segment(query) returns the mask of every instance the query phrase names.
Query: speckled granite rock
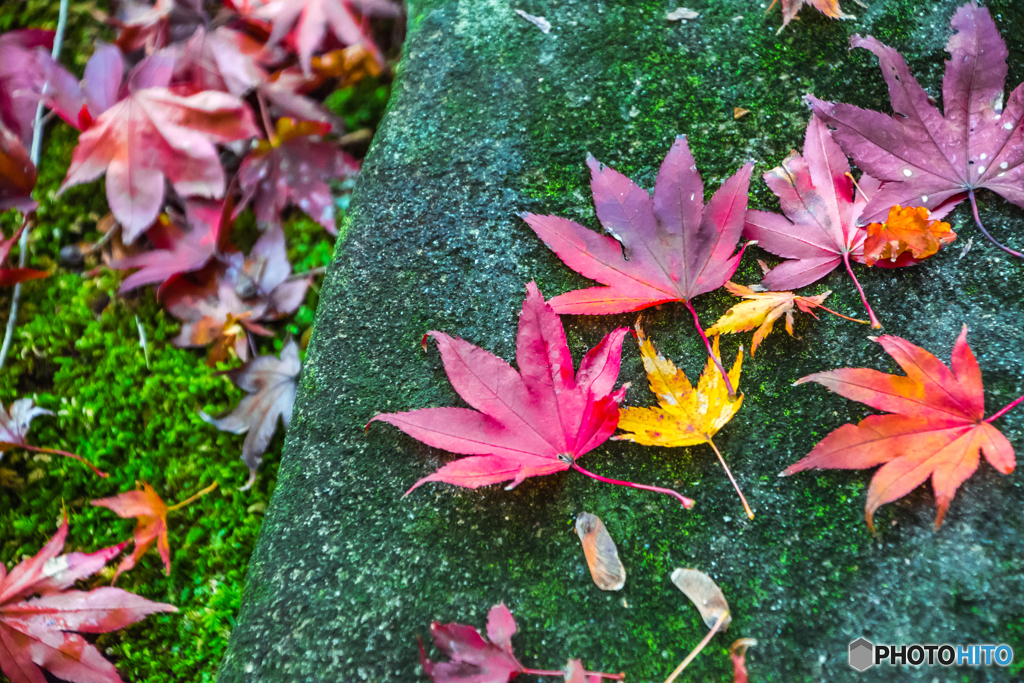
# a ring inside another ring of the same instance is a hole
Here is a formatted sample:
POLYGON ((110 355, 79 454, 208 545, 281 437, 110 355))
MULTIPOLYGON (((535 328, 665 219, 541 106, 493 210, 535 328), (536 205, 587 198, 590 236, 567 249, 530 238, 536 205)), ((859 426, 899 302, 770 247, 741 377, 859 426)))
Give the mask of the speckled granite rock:
MULTIPOLYGON (((954 1, 876 0, 852 22, 828 21, 811 8, 776 38, 779 15, 750 0, 697 3, 698 20, 668 23, 666 1, 526 0, 516 7, 547 18, 554 27, 547 36, 495 0, 415 0, 410 8, 408 45, 390 110, 369 158, 327 280, 275 495, 250 569, 246 596, 220 681, 421 681, 415 641, 434 619, 482 625, 489 606, 504 599, 520 622, 516 650, 528 665, 556 668, 574 655, 596 670, 626 671, 631 682, 660 681, 705 632, 698 614, 668 580, 677 565, 702 569, 722 586, 735 611, 732 627, 697 659, 687 680, 731 680, 726 649, 734 637, 755 637, 761 644, 748 656, 753 681, 1004 681, 1022 677, 1020 664, 1010 671, 915 669, 854 674, 846 664, 846 645, 860 635, 879 642, 1008 642, 1024 657, 1024 493, 1021 475, 1001 476, 986 464, 959 490, 943 529, 933 533, 934 500, 925 487, 877 514, 881 534, 873 539, 863 523, 866 471, 775 476, 833 428, 866 415, 867 409, 812 385, 792 388, 793 379, 842 365, 896 369, 863 327, 830 317, 798 323, 795 341, 778 331, 744 367, 745 407, 717 439, 758 515, 749 523, 710 449, 648 449, 611 441, 586 457, 586 466, 604 475, 672 486, 698 501, 688 513, 662 496, 612 487, 569 473, 528 481, 512 491, 428 485, 403 500, 404 490, 447 458, 384 425, 363 426, 375 413, 458 403, 432 346, 425 354, 418 344, 426 329, 444 329, 510 359, 524 284, 534 278, 548 297, 588 283, 563 266, 515 215, 525 210, 569 216, 597 228, 584 161, 587 150, 649 188, 674 135, 687 133, 707 187, 713 189, 748 158, 765 172, 801 143, 809 113, 799 98, 806 93, 883 110, 890 109, 876 60, 864 51, 847 52, 849 33, 871 33, 903 52, 927 89, 939 97, 945 44, 954 1), (616 540, 630 578, 622 593, 602 594, 592 585, 573 528, 574 517, 583 510, 599 514, 616 540), (734 105, 752 112, 734 121, 734 105)), ((963 206, 951 216, 959 242, 920 267, 894 272, 861 269, 862 281, 889 333, 906 337, 946 358, 964 321, 984 372, 990 412, 1024 392, 1024 263, 1013 262, 980 237, 963 206)), ((645 314, 647 330, 663 351, 694 376, 705 358, 684 308, 669 304, 645 314)), ((1011 47, 1010 84, 1024 80, 1024 5, 1007 0, 989 3, 1011 47)), ((985 193, 981 211, 992 231, 1017 249, 1024 248, 1024 211, 985 193)), ((609 330, 636 320, 628 316, 565 318, 575 359, 609 330)), ((807 291, 834 290, 830 306, 859 315, 853 284, 838 272, 807 291)), ((621 379, 633 381, 628 403, 650 404, 637 351, 628 341, 621 379)), ((708 324, 734 302, 721 291, 694 302, 708 324)), ((1018 449, 1024 452, 1024 410, 998 423, 1018 449)), ((751 205, 777 211, 776 198, 757 179, 751 205)), ((734 280, 758 280, 755 248, 734 280)), ((727 357, 746 339, 734 335, 722 341, 727 357)))

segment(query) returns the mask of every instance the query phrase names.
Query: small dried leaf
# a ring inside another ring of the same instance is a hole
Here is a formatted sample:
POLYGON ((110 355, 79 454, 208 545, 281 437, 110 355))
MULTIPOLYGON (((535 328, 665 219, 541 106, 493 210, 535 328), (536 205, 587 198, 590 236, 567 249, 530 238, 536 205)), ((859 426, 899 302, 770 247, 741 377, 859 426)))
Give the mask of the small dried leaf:
POLYGON ((667 20, 670 21, 691 20, 699 17, 699 13, 684 7, 678 7, 677 9, 667 14, 667 20))
POLYGON ((734 114, 734 119, 739 119, 746 115, 750 113, 750 110, 740 107, 734 107, 733 116, 734 114))
POLYGON ((756 647, 758 643, 756 639, 743 638, 735 641, 730 648, 730 654, 734 669, 734 683, 747 683, 748 679, 748 672, 746 668, 745 657, 746 651, 748 647, 756 647))
POLYGON ((541 30, 545 34, 549 33, 551 29, 551 24, 543 17, 529 14, 519 9, 513 10, 521 17, 541 30))
POLYGON ((626 572, 621 562, 614 542, 602 521, 595 515, 584 512, 577 517, 575 529, 580 538, 590 571, 595 584, 603 591, 617 591, 623 589, 626 578, 626 572))
POLYGON ((719 629, 724 632, 731 622, 730 610, 723 593, 714 581, 704 573, 694 569, 677 568, 671 575, 671 580, 691 601, 698 608, 705 624, 711 629, 724 611, 726 615, 719 629))

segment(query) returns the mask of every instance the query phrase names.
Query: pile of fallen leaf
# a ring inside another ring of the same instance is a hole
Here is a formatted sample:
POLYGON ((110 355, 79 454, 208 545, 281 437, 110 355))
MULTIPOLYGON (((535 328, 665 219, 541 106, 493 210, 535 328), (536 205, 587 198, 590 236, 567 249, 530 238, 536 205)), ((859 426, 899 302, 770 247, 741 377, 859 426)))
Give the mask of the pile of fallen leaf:
MULTIPOLYGON (((110 213, 99 221, 100 241, 66 246, 59 261, 84 269, 87 278, 106 268, 125 272, 121 294, 152 284, 168 312, 182 323, 176 346, 206 348, 208 365, 221 367, 247 395, 232 413, 220 418, 200 415, 215 428, 245 436, 242 454, 251 485, 280 419, 288 427, 301 365, 299 341, 288 339, 279 356, 258 355, 256 338, 276 336, 269 324, 292 316, 320 272, 295 273, 286 252, 288 215, 300 211, 336 236, 336 188, 357 176, 361 163, 347 150, 362 147, 370 130, 345 132, 343 122, 323 105, 324 96, 387 69, 373 21, 401 17, 401 5, 390 0, 226 0, 213 17, 211 4, 195 0, 121 1, 111 16, 94 9, 92 16, 117 30, 114 43, 97 43, 80 79, 59 63, 63 25, 55 31, 29 28, 0 33, 0 210, 14 210, 22 226, 7 239, 0 235, 0 286, 16 286, 6 332, 11 338, 22 284, 51 274, 25 267, 26 241, 35 224, 37 167, 44 125, 56 118, 80 132, 61 190, 103 178, 110 213), (260 232, 250 248, 239 248, 234 223, 242 216, 260 232), (6 266, 15 244, 20 245, 19 264, 6 266)), ((68 590, 133 545, 112 574, 114 582, 155 545, 167 574, 171 573, 168 515, 215 489, 216 483, 169 507, 150 484, 139 481, 137 489, 91 503, 138 522, 132 539, 92 554, 61 554, 68 522, 38 554, 9 571, 0 564, 0 670, 15 683, 39 683, 48 673, 65 680, 120 682, 114 666, 82 635, 117 630, 155 612, 177 611, 118 589, 68 590)), ((72 458, 107 476, 75 453, 29 444, 31 420, 51 413, 23 397, 0 409, 0 457, 11 448, 72 458)), ((0 368, 9 352, 5 341, 0 368)))
MULTIPOLYGON (((941 218, 983 186, 1024 207, 1024 100, 1018 87, 1003 110, 1007 49, 988 11, 968 3, 954 14, 944 86, 945 112, 941 113, 914 79, 901 56, 873 38, 854 37, 852 44, 878 55, 897 116, 806 98, 813 108, 802 155, 796 152, 762 177, 779 200, 783 214, 746 209, 752 164, 744 165, 704 202, 705 189, 684 135, 676 139, 660 167, 652 195, 624 175, 588 157, 594 205, 605 235, 563 217, 522 214, 523 220, 568 267, 601 285, 564 293, 546 302, 534 283, 527 284, 516 344, 516 369, 498 357, 459 338, 431 330, 451 385, 470 408, 430 408, 375 416, 432 447, 463 455, 416 482, 409 492, 430 481, 472 488, 508 481, 507 491, 529 478, 571 470, 600 481, 670 495, 689 510, 696 501, 660 486, 609 479, 582 467, 578 460, 609 439, 663 447, 710 445, 733 484, 749 518, 755 514, 711 438, 741 410, 742 348, 728 373, 719 354, 718 335, 753 330, 752 354, 782 317, 792 336, 794 309, 814 315, 817 308, 876 329, 882 327, 858 283, 853 266, 900 268, 917 264, 957 238, 941 218), (648 340, 638 320, 635 335, 657 407, 621 407, 629 384, 616 388, 625 328, 616 329, 586 354, 575 373, 560 316, 620 314, 674 302, 685 305, 708 352, 708 364, 696 387, 648 340), (842 265, 861 296, 870 321, 860 321, 823 307, 828 293, 802 297, 789 290, 809 285, 842 265), (753 244, 784 259, 752 287, 730 282, 747 247, 753 244), (705 332, 693 300, 723 286, 743 299, 705 332), (864 172, 857 180, 852 174, 848 154, 864 172)), ((937 530, 959 485, 975 472, 982 456, 1005 475, 1015 468, 1014 448, 992 423, 1024 400, 1023 396, 987 418, 980 368, 967 342, 966 324, 953 348, 950 366, 904 339, 888 335, 875 338, 907 375, 893 375, 866 368, 846 368, 802 377, 885 413, 837 428, 782 476, 810 469, 864 469, 879 466, 868 491, 866 521, 873 531, 873 512, 931 479, 938 507, 937 530)), ((430 635, 452 661, 438 664, 421 654, 423 669, 434 682, 505 683, 520 673, 557 676, 574 683, 620 680, 623 674, 587 673, 577 659, 558 672, 527 669, 513 656, 509 639, 516 626, 504 604, 490 610, 487 642, 471 626, 433 623, 430 635)), ((584 512, 576 524, 596 587, 618 591, 627 577, 607 528, 594 516, 584 512)), ((703 610, 722 593, 710 578, 695 570, 676 570, 693 579, 694 595, 676 581, 700 609, 711 630, 704 642, 666 679, 669 683, 729 618, 724 596, 716 619, 703 610)), ((803 3, 783 2, 786 24, 803 3)), ((736 663, 736 680, 747 680, 741 654, 736 663)), ((981 223, 974 205, 976 226, 994 242, 981 223)))

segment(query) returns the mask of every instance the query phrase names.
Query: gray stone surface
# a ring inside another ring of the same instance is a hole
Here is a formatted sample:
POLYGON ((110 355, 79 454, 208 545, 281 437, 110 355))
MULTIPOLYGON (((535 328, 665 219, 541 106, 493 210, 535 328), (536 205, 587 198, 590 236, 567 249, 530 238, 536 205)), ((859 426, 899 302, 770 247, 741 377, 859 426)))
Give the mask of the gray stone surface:
MULTIPOLYGON (((830 317, 799 320, 796 340, 777 332, 743 368, 744 408, 716 439, 758 515, 749 522, 710 448, 656 449, 611 442, 586 456, 584 466, 607 476, 675 487, 698 502, 686 512, 665 497, 601 484, 571 472, 528 481, 509 493, 497 486, 473 492, 433 483, 403 499, 405 489, 448 459, 384 424, 362 427, 375 413, 460 403, 444 376, 436 349, 418 345, 428 328, 457 334, 508 359, 513 356, 516 315, 528 280, 535 279, 548 297, 588 283, 562 265, 515 215, 524 210, 563 215, 597 227, 587 184, 586 151, 649 187, 674 135, 686 132, 709 190, 749 158, 757 162, 756 178, 800 145, 809 113, 799 98, 806 93, 889 111, 885 88, 873 56, 846 48, 849 33, 871 33, 903 52, 928 91, 939 97, 948 21, 957 3, 875 0, 867 10, 845 2, 857 21, 831 22, 809 8, 778 37, 779 15, 750 0, 697 1, 698 20, 667 23, 674 2, 584 0, 415 0, 409 10, 409 37, 390 111, 372 149, 325 286, 277 487, 249 573, 247 592, 220 681, 421 681, 415 636, 426 637, 431 619, 482 625, 488 607, 504 599, 517 617, 516 652, 529 667, 559 668, 572 655, 592 669, 627 672, 629 682, 661 681, 706 632, 698 614, 668 580, 673 567, 697 567, 718 581, 734 609, 733 625, 696 660, 684 680, 732 680, 726 650, 734 637, 758 638, 748 658, 753 681, 1007 681, 1021 678, 1021 671, 918 669, 853 671, 848 664, 849 642, 1008 642, 1024 661, 1024 495, 1019 472, 1004 478, 986 464, 959 490, 942 530, 933 532, 934 496, 924 487, 878 513, 879 536, 871 537, 862 519, 869 472, 808 473, 780 480, 776 475, 831 430, 870 411, 814 385, 790 387, 798 376, 846 365, 896 369, 863 327, 830 317), (602 594, 591 583, 572 523, 581 510, 599 514, 617 542, 630 579, 622 593, 602 594), (547 36, 512 12, 515 7, 547 18, 555 28, 547 36), (732 107, 750 108, 752 114, 734 121, 732 107)), ((1011 261, 979 236, 963 206, 950 217, 959 242, 919 267, 894 272, 858 269, 886 329, 946 358, 963 322, 983 369, 990 413, 1024 391, 1024 264, 1011 261), (974 248, 958 259, 969 237, 974 248)), ((705 356, 684 308, 670 304, 644 314, 650 337, 694 377, 705 356)), ((989 3, 1011 47, 1010 84, 1024 80, 1024 6, 1008 0, 989 3)), ((984 193, 981 212, 993 232, 1017 249, 1024 248, 1024 211, 984 193)), ((564 318, 576 360, 605 333, 636 318, 625 316, 564 318)), ((830 306, 858 316, 859 302, 850 279, 838 272, 807 291, 833 290, 830 306)), ((621 380, 633 382, 629 404, 651 404, 636 347, 627 340, 621 380)), ((720 291, 694 300, 707 325, 735 302, 720 291)), ((1024 409, 997 423, 1019 450, 1024 446, 1024 409)), ((758 178, 753 184, 751 206, 777 211, 777 201, 758 178)), ((755 249, 745 259, 736 281, 757 281, 756 258, 773 258, 755 249)), ((750 335, 722 340, 728 358, 750 335)))

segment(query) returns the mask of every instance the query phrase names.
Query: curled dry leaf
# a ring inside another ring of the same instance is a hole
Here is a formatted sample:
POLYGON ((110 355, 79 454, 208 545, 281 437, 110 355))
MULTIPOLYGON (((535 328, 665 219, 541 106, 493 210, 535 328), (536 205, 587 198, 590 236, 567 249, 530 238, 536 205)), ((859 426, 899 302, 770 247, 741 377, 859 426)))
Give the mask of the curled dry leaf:
POLYGON ((549 21, 542 17, 529 14, 520 9, 514 9, 515 13, 541 30, 541 32, 546 34, 549 33, 552 27, 549 21))
POLYGON ((699 17, 699 13, 693 10, 683 7, 679 7, 665 15, 666 19, 670 21, 691 20, 699 17))
POLYGON ((733 115, 734 119, 739 119, 745 116, 750 113, 750 110, 740 107, 734 107, 733 111, 733 115))
MULTIPOLYGON (((658 407, 629 407, 621 409, 618 427, 627 433, 615 436, 612 440, 626 440, 648 446, 679 447, 706 443, 711 446, 740 497, 748 517, 753 519, 754 515, 712 438, 739 411, 743 397, 731 395, 721 373, 716 370, 719 348, 719 337, 714 337, 713 356, 708 362, 695 390, 682 371, 677 369, 672 361, 661 355, 646 337, 638 320, 636 328, 636 336, 651 389, 658 399, 658 407)), ((742 364, 742 347, 729 374, 733 386, 738 386, 742 364)))
POLYGON ((66 517, 59 530, 35 556, 20 563, 9 572, 0 563, 0 670, 14 683, 42 683, 49 679, 43 674, 44 669, 64 680, 94 683, 123 683, 115 668, 92 643, 81 635, 107 633, 140 621, 148 615, 160 612, 178 612, 173 605, 153 602, 118 588, 104 587, 88 591, 68 590, 78 581, 93 575, 124 549, 125 543, 88 554, 77 552, 60 555, 69 529, 66 517))
POLYGON ((730 293, 747 300, 732 307, 706 332, 710 335, 728 334, 748 331, 758 327, 753 337, 751 352, 752 357, 761 341, 772 332, 774 323, 785 314, 785 328, 789 335, 793 336, 793 312, 794 307, 817 318, 814 312, 814 308, 820 308, 842 318, 867 324, 867 322, 854 319, 835 312, 823 306, 823 301, 830 295, 831 290, 811 297, 798 296, 791 292, 757 292, 748 287, 729 282, 725 286, 730 293))
POLYGON ((18 283, 36 279, 40 279, 48 276, 48 272, 25 268, 16 267, 12 268, 4 268, 3 264, 13 247, 18 241, 22 233, 29 226, 27 221, 10 238, 5 240, 0 232, 0 286, 12 286, 18 283))
POLYGON ((0 121, 0 212, 14 207, 26 214, 36 207, 31 197, 31 193, 35 186, 37 178, 36 169, 27 151, 18 137, 0 121))
POLYGON ((256 471, 275 431, 280 416, 286 430, 290 422, 295 400, 297 380, 301 370, 298 347, 294 340, 290 340, 283 348, 279 359, 271 355, 260 356, 241 369, 228 373, 237 386, 249 393, 230 414, 217 420, 200 411, 200 418, 221 430, 237 434, 247 433, 243 446, 242 459, 250 470, 249 482, 243 488, 249 488, 255 480, 256 471))
POLYGON ((589 569, 594 583, 601 589, 607 591, 619 591, 625 586, 626 572, 621 562, 614 542, 600 518, 590 513, 584 512, 579 515, 576 521, 575 530, 581 541, 589 569))
POLYGON ((934 527, 939 528, 958 487, 977 470, 982 452, 989 463, 1002 474, 1010 474, 1016 466, 1013 445, 991 423, 1024 401, 1024 395, 986 419, 981 370, 966 340, 967 328, 965 324, 953 348, 950 368, 929 352, 898 337, 888 335, 875 339, 906 373, 906 377, 864 368, 847 368, 812 374, 797 380, 796 385, 814 381, 842 396, 890 414, 869 416, 856 425, 849 423, 831 432, 804 458, 785 470, 780 477, 811 469, 865 469, 880 465, 869 486, 865 513, 868 526, 873 530, 873 513, 880 506, 905 496, 931 477, 938 509, 934 527))
POLYGON ((868 234, 864 244, 865 264, 870 266, 881 260, 896 262, 904 253, 908 253, 917 261, 936 254, 940 247, 955 240, 957 235, 952 232, 948 223, 930 218, 930 212, 924 207, 902 207, 897 205, 891 208, 888 217, 884 223, 872 223, 865 227, 868 234))
POLYGON ((711 629, 721 620, 719 630, 725 632, 731 622, 730 610, 724 595, 715 582, 707 575, 695 569, 677 568, 671 575, 671 580, 690 600, 697 607, 706 626, 711 629))
MULTIPOLYGON (((777 31, 778 34, 795 18, 797 14, 804 5, 810 5, 832 19, 855 19, 854 16, 846 14, 841 10, 838 0, 782 0, 783 25, 777 31)), ((772 4, 768 7, 769 12, 779 0, 773 0, 772 4)))
POLYGON ((730 656, 732 661, 734 672, 734 683, 748 683, 748 673, 745 660, 746 650, 750 647, 756 647, 758 643, 756 639, 745 638, 735 640, 730 647, 730 656))

